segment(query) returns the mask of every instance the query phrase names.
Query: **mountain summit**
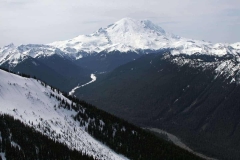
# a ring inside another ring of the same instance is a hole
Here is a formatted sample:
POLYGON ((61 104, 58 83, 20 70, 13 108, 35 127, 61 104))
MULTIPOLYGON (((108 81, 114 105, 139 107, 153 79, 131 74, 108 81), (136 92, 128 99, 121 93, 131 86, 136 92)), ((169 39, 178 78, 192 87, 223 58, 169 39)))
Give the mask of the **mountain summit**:
POLYGON ((230 45, 228 44, 220 44, 222 43, 214 44, 208 42, 196 40, 180 37, 170 33, 165 32, 161 27, 155 24, 148 20, 138 20, 130 18, 124 18, 110 25, 105 28, 101 28, 95 32, 91 34, 87 35, 80 35, 72 39, 64 41, 60 41, 54 42, 49 45, 59 48, 64 52, 71 53, 83 52, 92 53, 94 52, 97 53, 104 51, 108 52, 115 51, 125 52, 132 51, 137 52, 140 50, 157 50, 164 49, 168 48, 173 50, 171 54, 181 54, 179 53, 188 54, 201 53, 206 54, 222 56, 228 53, 236 54, 239 49, 235 44, 230 45))
POLYGON ((227 44, 219 43, 215 44, 208 42, 184 38, 167 32, 159 26, 148 20, 138 20, 130 18, 124 18, 104 28, 99 29, 93 33, 88 35, 80 35, 72 39, 63 41, 57 41, 46 45, 32 44, 18 46, 14 46, 13 44, 0 48, 0 64, 7 62, 9 62, 13 65, 17 65, 19 61, 21 62, 24 57, 29 56, 34 58, 51 56, 56 54, 62 57, 66 57, 77 60, 85 56, 91 55, 93 53, 98 53, 103 52, 107 53, 115 51, 118 51, 122 53, 130 52, 139 53, 155 52, 164 49, 170 49, 173 55, 184 54, 192 55, 193 54, 202 54, 220 56, 228 54, 237 55, 240 51, 239 43, 227 44))
POLYGON ((113 25, 115 26, 110 25, 109 27, 108 25, 108 28, 112 27, 113 31, 115 27, 115 31, 118 30, 120 30, 124 28, 124 29, 126 29, 121 31, 126 32, 126 30, 131 30, 131 32, 142 32, 144 27, 145 30, 151 30, 155 31, 160 32, 165 35, 165 31, 162 28, 148 20, 141 20, 141 21, 130 18, 124 18, 118 21, 114 24, 113 25))
POLYGON ((122 52, 126 52, 132 50, 143 49, 159 49, 161 41, 166 40, 166 37, 169 37, 163 29, 155 24, 148 20, 137 20, 130 18, 124 18, 110 25, 105 28, 100 28, 95 32, 89 35, 81 35, 75 38, 69 40, 63 41, 54 42, 49 45, 51 45, 61 49, 66 52, 73 51, 73 50, 78 51, 93 52, 110 51, 117 50, 122 52))

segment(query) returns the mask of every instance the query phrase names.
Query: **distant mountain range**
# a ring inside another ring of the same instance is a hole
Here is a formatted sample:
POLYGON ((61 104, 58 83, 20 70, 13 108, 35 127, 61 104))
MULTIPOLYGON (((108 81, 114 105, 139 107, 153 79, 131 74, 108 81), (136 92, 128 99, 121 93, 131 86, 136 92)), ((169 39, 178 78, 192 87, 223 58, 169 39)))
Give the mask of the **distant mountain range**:
POLYGON ((72 82, 68 87, 62 87, 62 82, 56 86, 63 90, 68 91, 74 86, 87 82, 89 79, 89 75, 93 72, 107 72, 112 70, 121 65, 136 59, 145 54, 165 51, 169 51, 173 55, 185 54, 188 55, 194 55, 198 54, 209 55, 220 57, 228 55, 234 56, 236 60, 239 60, 240 47, 240 43, 228 44, 219 43, 215 44, 208 42, 184 38, 167 32, 157 25, 148 20, 137 20, 129 18, 123 18, 115 23, 107 26, 106 28, 101 28, 97 31, 88 35, 81 35, 69 40, 63 41, 59 41, 48 44, 31 44, 16 46, 13 44, 8 45, 0 48, 0 65, 11 70, 18 72, 24 72, 31 75, 34 75, 52 85, 52 80, 57 78, 59 74, 64 76, 58 79, 65 79, 72 82), (49 72, 52 72, 51 80, 47 79, 38 72, 46 72, 41 67, 46 68, 46 67, 50 68, 49 72), (25 68, 20 64, 25 61, 30 61, 28 63, 30 70, 25 68), (66 70, 71 71, 66 78, 65 76, 66 70), (76 77, 75 70, 78 70, 78 76, 76 77), (64 73, 60 70, 66 67, 64 73), (36 65, 39 68, 36 70, 36 65))
POLYGON ((235 55, 239 53, 240 49, 240 43, 228 44, 219 43, 215 44, 208 42, 184 38, 167 32, 157 25, 148 20, 137 20, 129 18, 123 18, 115 23, 107 26, 106 28, 101 28, 92 34, 86 35, 80 35, 72 39, 64 41, 59 41, 44 45, 34 44, 15 46, 12 44, 0 48, 0 64, 7 62, 14 66, 23 60, 28 56, 35 58, 50 56, 56 54, 62 57, 66 57, 70 59, 77 60, 87 56, 102 52, 106 53, 110 53, 114 51, 118 51, 124 53, 128 52, 143 53, 147 53, 165 49, 171 49, 171 54, 186 54, 190 55, 198 53, 203 54, 221 56, 228 54, 232 54, 235 55))
MULTIPOLYGON (((79 74, 80 78, 86 80, 80 81, 78 76, 77 78, 80 83, 86 82, 87 79, 85 73, 88 75, 92 72, 103 72, 110 71, 119 66, 135 59, 139 58, 142 54, 154 53, 162 51, 169 51, 173 55, 185 54, 188 55, 198 54, 209 55, 220 57, 227 55, 231 55, 236 56, 239 60, 240 47, 240 43, 228 44, 219 43, 215 44, 208 42, 184 38, 167 32, 157 25, 148 20, 137 20, 129 18, 123 18, 115 23, 107 26, 106 28, 101 28, 97 31, 88 35, 81 35, 69 40, 63 41, 59 41, 44 45, 42 44, 32 44, 16 46, 13 44, 8 45, 0 48, 0 65, 11 70, 22 72, 26 72, 29 74, 38 74, 35 70, 31 71, 21 68, 22 69, 17 69, 20 64, 24 61, 27 61, 30 57, 36 60, 40 59, 43 64, 37 68, 39 68, 43 65, 45 61, 51 59, 52 64, 47 63, 47 67, 53 69, 58 73, 53 73, 53 75, 63 73, 56 67, 54 68, 53 63, 57 66, 63 66, 62 61, 54 61, 52 57, 57 57, 57 59, 64 59, 65 62, 70 63, 74 63, 70 66, 68 66, 68 71, 81 68, 79 74), (87 69, 87 71, 83 71, 83 69, 87 69)), ((37 65, 36 61, 32 61, 31 67, 33 67, 37 65)), ((61 89, 69 90, 72 86, 71 86, 61 89)), ((44 80, 44 77, 40 75, 35 75, 44 80)), ((46 81, 51 84, 51 81, 47 80, 46 81)), ((63 77, 67 79, 70 77, 63 77)), ((75 81, 73 77, 72 81, 75 81)))

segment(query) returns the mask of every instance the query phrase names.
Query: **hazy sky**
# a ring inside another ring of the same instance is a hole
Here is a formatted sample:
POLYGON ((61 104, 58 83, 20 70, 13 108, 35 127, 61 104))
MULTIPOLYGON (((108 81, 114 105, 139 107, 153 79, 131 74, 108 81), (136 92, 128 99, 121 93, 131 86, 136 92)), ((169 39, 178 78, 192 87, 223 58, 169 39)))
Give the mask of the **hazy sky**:
POLYGON ((167 31, 183 37, 216 42, 224 42, 231 43, 240 41, 240 0, 154 0, 0 0, 0 46, 6 45, 12 42, 17 45, 21 44, 36 43, 48 43, 59 40, 67 40, 81 34, 88 34, 117 21, 125 17, 129 17, 137 19, 148 19, 157 24, 167 31))

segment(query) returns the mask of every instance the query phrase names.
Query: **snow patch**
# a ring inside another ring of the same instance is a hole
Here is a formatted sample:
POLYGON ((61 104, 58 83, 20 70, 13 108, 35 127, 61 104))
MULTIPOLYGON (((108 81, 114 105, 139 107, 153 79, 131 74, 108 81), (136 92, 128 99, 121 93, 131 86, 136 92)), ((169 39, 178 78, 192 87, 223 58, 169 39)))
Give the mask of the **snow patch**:
POLYGON ((31 62, 36 66, 38 66, 38 64, 34 61, 31 62))
POLYGON ((0 157, 3 159, 1 160, 6 160, 5 153, 6 152, 0 152, 0 157))
POLYGON ((162 59, 168 60, 177 65, 182 66, 187 65, 194 68, 201 68, 204 70, 210 69, 215 71, 216 77, 215 75, 215 79, 220 76, 222 76, 226 79, 230 79, 232 80, 228 83, 235 83, 240 84, 240 62, 239 64, 240 57, 239 55, 235 55, 235 57, 231 58, 225 58, 219 59, 215 58, 215 61, 202 61, 204 60, 199 61, 198 59, 193 59, 186 57, 182 56, 178 56, 178 55, 172 58, 171 57, 170 55, 166 54, 162 59))

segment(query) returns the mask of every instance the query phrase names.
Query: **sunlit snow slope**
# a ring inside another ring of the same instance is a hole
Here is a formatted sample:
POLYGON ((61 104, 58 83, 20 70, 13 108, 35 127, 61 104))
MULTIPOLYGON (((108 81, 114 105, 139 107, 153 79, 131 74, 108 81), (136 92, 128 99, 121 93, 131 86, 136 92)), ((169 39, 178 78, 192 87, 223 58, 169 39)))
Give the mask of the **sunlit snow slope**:
POLYGON ((6 62, 14 66, 26 58, 26 56, 30 56, 34 58, 49 56, 56 54, 76 60, 92 54, 92 53, 109 52, 115 51, 126 52, 146 53, 163 49, 171 49, 171 53, 174 55, 179 54, 186 54, 191 55, 196 53, 209 55, 222 56, 228 54, 236 55, 240 53, 240 43, 228 44, 220 43, 214 44, 209 42, 180 37, 165 31, 159 26, 148 20, 138 20, 130 18, 124 18, 104 28, 100 28, 94 33, 86 35, 80 35, 70 40, 58 41, 46 45, 38 44, 32 44, 16 46, 12 44, 0 48, 0 65, 6 62))
POLYGON ((37 80, 29 78, 25 78, 0 70, 0 114, 8 114, 30 126, 32 126, 37 130, 41 132, 45 135, 62 143, 66 144, 69 148, 76 149, 94 157, 97 159, 128 159, 117 154, 107 147, 93 138, 86 132, 84 127, 80 128, 78 122, 74 121, 72 117, 78 114, 73 110, 69 110, 59 107, 58 107, 60 103, 55 96, 59 97, 63 100, 70 104, 73 103, 66 98, 60 93, 55 90, 54 91, 48 86, 37 80))
POLYGON ((10 44, 6 46, 0 48, 0 65, 7 62, 12 67, 14 67, 19 63, 23 61, 29 56, 34 58, 41 57, 50 56, 56 54, 62 56, 60 57, 67 56, 69 55, 64 54, 61 50, 52 46, 37 44, 32 44, 16 46, 14 44, 10 44))
POLYGON ((148 20, 137 20, 130 18, 124 18, 110 25, 105 28, 101 28, 97 31, 91 34, 87 35, 80 35, 72 39, 64 41, 60 41, 54 42, 49 45, 59 48, 65 52, 77 52, 82 51, 90 53, 95 52, 107 51, 108 52, 112 51, 117 50, 121 52, 133 51, 137 52, 140 50, 155 50, 164 49, 168 48, 173 49, 172 54, 192 54, 197 53, 215 55, 221 56, 228 53, 235 54, 239 51, 239 43, 231 44, 221 44, 223 43, 213 44, 213 43, 185 38, 169 33, 165 31, 159 26, 155 24, 148 20))

